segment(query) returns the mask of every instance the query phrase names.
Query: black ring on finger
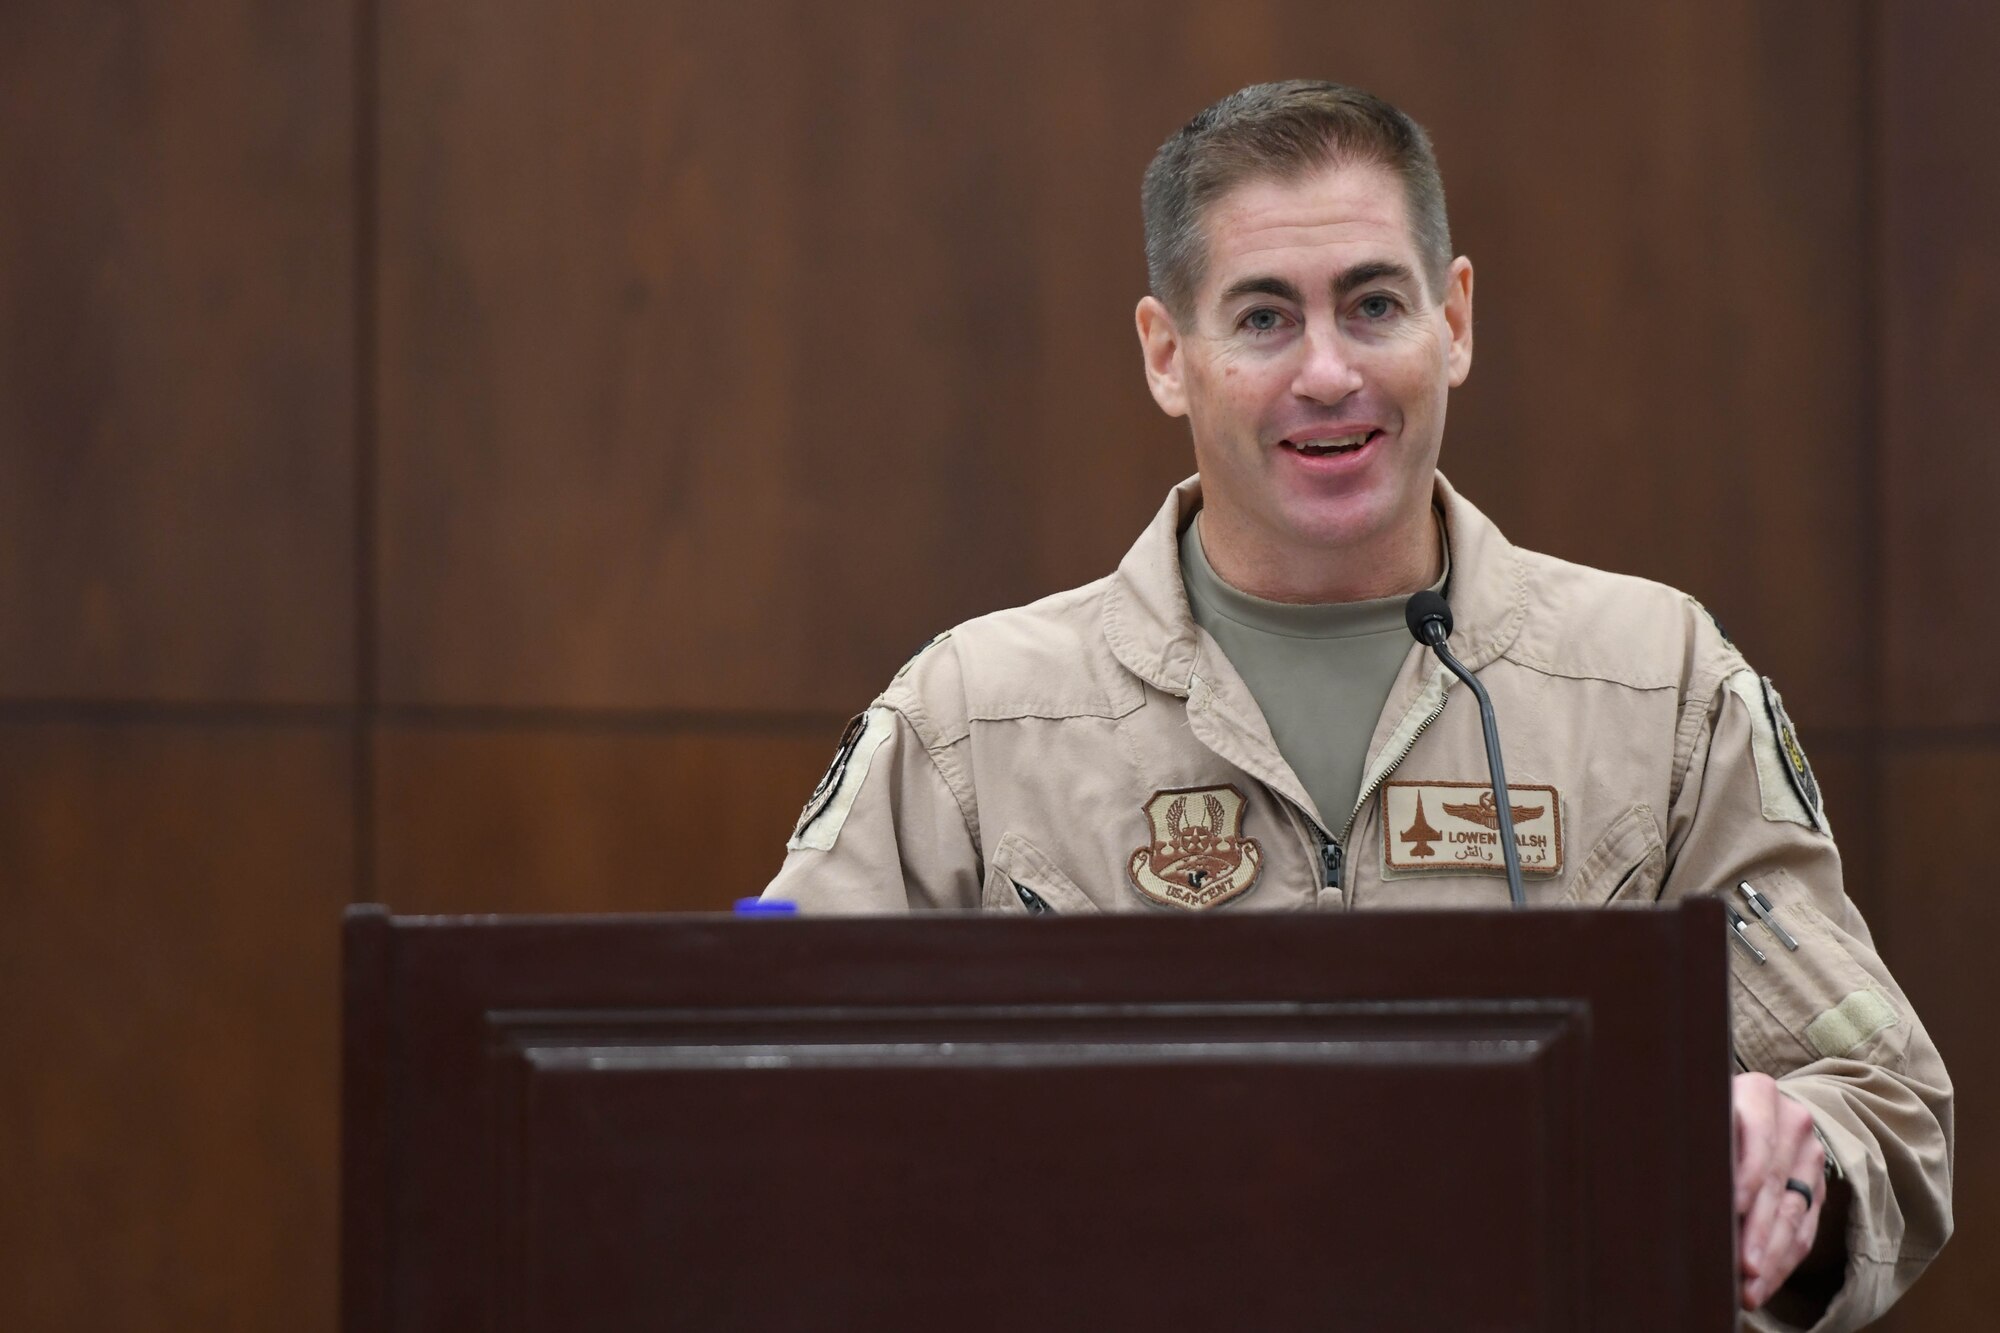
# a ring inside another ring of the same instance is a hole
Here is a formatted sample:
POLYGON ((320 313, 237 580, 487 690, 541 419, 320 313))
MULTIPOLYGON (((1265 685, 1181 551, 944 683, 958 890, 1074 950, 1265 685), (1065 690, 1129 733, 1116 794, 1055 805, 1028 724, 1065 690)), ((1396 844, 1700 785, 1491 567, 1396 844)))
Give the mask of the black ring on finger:
POLYGON ((1808 1210, 1812 1208, 1815 1198, 1814 1193, 1810 1186, 1795 1178, 1788 1178, 1785 1183, 1785 1189, 1796 1192, 1804 1198, 1808 1210))

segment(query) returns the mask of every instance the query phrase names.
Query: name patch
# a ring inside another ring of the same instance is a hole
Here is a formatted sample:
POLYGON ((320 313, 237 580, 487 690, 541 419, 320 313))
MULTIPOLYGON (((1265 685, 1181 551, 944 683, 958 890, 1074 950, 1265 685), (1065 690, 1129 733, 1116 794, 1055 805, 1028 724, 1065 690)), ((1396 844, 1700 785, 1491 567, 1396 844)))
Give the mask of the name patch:
MULTIPOLYGON (((1389 872, 1486 873, 1505 874, 1499 812, 1490 783, 1390 781, 1382 792, 1384 867, 1389 872)), ((1552 785, 1508 784, 1520 868, 1524 874, 1551 876, 1562 872, 1563 858, 1559 795, 1552 785)))

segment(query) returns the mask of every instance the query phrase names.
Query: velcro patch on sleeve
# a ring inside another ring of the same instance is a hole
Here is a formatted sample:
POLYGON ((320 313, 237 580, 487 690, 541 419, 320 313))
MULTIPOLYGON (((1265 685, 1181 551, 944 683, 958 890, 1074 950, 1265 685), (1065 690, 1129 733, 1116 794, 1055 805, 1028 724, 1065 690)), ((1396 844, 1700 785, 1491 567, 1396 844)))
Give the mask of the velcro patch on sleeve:
POLYGON ((1869 1038, 1898 1022, 1894 1006, 1880 993, 1870 987, 1850 993, 1835 1006, 1817 1016, 1806 1029, 1807 1040, 1820 1055, 1827 1058, 1844 1058, 1869 1038))
MULTIPOLYGON (((1497 802, 1490 782, 1392 781, 1384 785, 1382 796, 1384 865, 1387 872, 1490 873, 1505 875, 1497 802)), ((1560 799, 1553 785, 1508 784, 1519 863, 1523 874, 1551 876, 1561 873, 1563 863, 1560 799)))
POLYGON ((835 756, 804 808, 787 846, 788 850, 831 850, 865 781, 874 754, 894 730, 893 714, 889 708, 875 707, 852 720, 843 735, 835 756))

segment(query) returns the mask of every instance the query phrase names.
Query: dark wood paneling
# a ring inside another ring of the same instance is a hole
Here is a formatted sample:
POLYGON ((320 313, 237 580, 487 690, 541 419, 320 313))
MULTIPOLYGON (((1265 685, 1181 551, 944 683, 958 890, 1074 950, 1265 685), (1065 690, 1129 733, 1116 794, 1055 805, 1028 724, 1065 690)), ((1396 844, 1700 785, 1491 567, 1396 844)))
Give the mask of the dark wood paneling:
POLYGON ((1887 721, 1901 725, 1944 726, 2000 723, 2000 694, 1991 685, 1992 664, 2000 655, 2000 578, 1996 580, 1992 512, 2000 487, 2000 452, 1992 444, 2000 411, 2000 322, 2000 154, 1995 153, 1995 112, 1984 88, 2000 57, 2000 7, 1960 2, 1882 6, 1883 265, 1879 280, 1885 303, 1885 424, 1880 453, 1891 598, 1884 630, 1888 653, 1887 721))
POLYGON ((1877 925, 1884 953, 1941 1050, 1955 1085, 1957 1132, 1954 1186, 1955 1238, 1895 1314, 1897 1333, 1983 1328, 2000 1305, 2000 1268, 1993 1263, 1994 1237, 2000 1230, 2000 1114, 2000 1050, 1993 1038, 1993 1015, 2000 1010, 2000 985, 1992 962, 1993 942, 2000 937, 2000 896, 1995 896, 1990 861, 1981 854, 1994 796, 2000 792, 2000 746, 1907 752, 1893 756, 1888 765, 1888 800, 1880 834, 1892 851, 1893 895, 1885 918, 1877 925))
POLYGON ((34 3, 0 6, 0 13, 0 352, 0 696, 328 701, 345 698, 352 675, 352 48, 348 6, 234 3, 195 6, 34 3))
POLYGON ((727 910, 736 898, 757 894, 777 871, 792 824, 836 748, 842 724, 831 720, 824 728, 802 727, 795 732, 658 734, 525 729, 385 728, 377 738, 377 898, 399 912, 727 910))
POLYGON ((0 1083, 0 1214, 0 1328, 93 1333, 106 1329, 333 1330, 339 916, 351 883, 348 746, 335 730, 48 724, 0 725, 0 873, 8 914, 0 939, 0 1043, 11 1072, 0 1083))
POLYGON ((1478 264, 1476 369, 1455 406, 1442 465, 1520 541, 1576 560, 1668 581, 1703 599, 1760 669, 1775 676, 1799 722, 1850 725, 1867 709, 1867 541, 1871 398, 1865 178, 1859 168, 1867 143, 1858 6, 1704 4, 1648 7, 1509 6, 1484 11, 1477 59, 1439 95, 1431 117, 1455 206, 1458 242, 1478 264))
POLYGON ((913 648, 955 620, 1104 572, 1188 463, 1185 447, 1146 399, 1129 319, 1144 276, 1137 245, 1136 179, 1155 141, 1189 106, 1140 113, 1121 99, 1128 82, 1092 65, 1120 35, 1113 25, 1047 6, 966 11, 943 23, 931 5, 588 5, 481 24, 478 5, 387 5, 383 78, 383 688, 388 699, 695 707, 859 707, 913 648), (1031 78, 1046 52, 1077 101, 1050 100, 1031 78))
POLYGON ((1893 1318, 1896 1333, 1971 1328, 1989 1322, 2000 1295, 1994 1236, 2000 1233, 2000 1130, 1990 1109, 2000 1097, 2000 1066, 1988 1019, 2000 1004, 1985 946, 2000 932, 2000 912, 1976 845, 2000 786, 2000 751, 1989 743, 2000 709, 1989 681, 2000 640, 2000 585, 1994 580, 1989 497, 2000 488, 2000 463, 1989 443, 2000 402, 1992 367, 2000 355, 2000 333, 1989 318, 2000 297, 2000 161, 1994 156, 1991 109, 1978 91, 2000 54, 2000 11, 1970 2, 1880 6, 1879 123, 1883 428, 1878 468, 1887 595, 1881 637, 1886 664, 1881 723, 1938 738, 1932 747, 1911 742, 1887 764, 1888 813, 1881 836, 1894 855, 1893 907, 1884 928, 1901 976, 1944 1053, 1958 1091, 1957 1238, 1893 1318))
POLYGON ((1737 9, 1496 13, 1438 4, 1388 16, 1357 5, 1002 6, 939 23, 930 7, 891 3, 834 12, 811 5, 584 7, 483 24, 466 6, 387 6, 383 87, 383 685, 390 699, 672 706, 855 707, 909 648, 953 619, 1092 577, 1110 567, 1188 456, 1182 432, 1145 399, 1129 323, 1140 289, 1136 181, 1154 145, 1197 107, 1245 80, 1307 68, 1374 84, 1434 125, 1467 245, 1481 260, 1481 367, 1458 412, 1445 462, 1526 543, 1680 582, 1713 603, 1810 722, 1854 717, 1864 674, 1841 663, 1856 635, 1866 378, 1857 14, 1737 9))
POLYGON ((1142 284, 1136 182, 1153 147, 1189 112, 1249 80, 1318 73, 1376 87, 1432 126, 1451 187, 1457 240, 1479 262, 1479 368, 1454 405, 1445 469, 1521 543, 1686 586, 1783 685, 1826 785, 1855 895, 1947 1053, 1972 1112, 1959 1162, 1961 1237, 1893 1322, 1901 1330, 1971 1327, 1993 1306, 1994 1158, 1978 1117, 2000 1073, 1984 1052, 1986 896, 1947 853, 2000 785, 1996 755, 1911 753, 1876 773, 1872 724, 1948 728, 2000 721, 1982 681, 1999 620, 1978 503, 2000 478, 1989 456, 2000 184, 1976 91, 2000 51, 2000 19, 1982 5, 1510 6, 1185 0, 942 11, 907 0, 809 4, 253 6, 240 0, 196 12, 94 3, 0 8, 0 699, 207 701, 194 723, 0 726, 0 880, 18 922, 0 945, 0 1044, 35 1074, 0 1091, 1 1326, 331 1327, 332 910, 352 885, 350 775, 371 791, 373 893, 407 910, 715 908, 762 885, 840 726, 666 732, 591 720, 387 727, 363 776, 334 734, 230 724, 235 704, 345 702, 367 666, 392 702, 851 712, 936 628, 1107 571, 1191 456, 1145 395, 1129 323, 1142 284), (357 368, 381 378, 380 544, 355 503, 357 368), (355 585, 379 562, 380 660, 356 664, 355 585), (355 246, 380 221, 379 270, 356 273, 355 246), (380 329, 353 320, 379 279, 380 329))

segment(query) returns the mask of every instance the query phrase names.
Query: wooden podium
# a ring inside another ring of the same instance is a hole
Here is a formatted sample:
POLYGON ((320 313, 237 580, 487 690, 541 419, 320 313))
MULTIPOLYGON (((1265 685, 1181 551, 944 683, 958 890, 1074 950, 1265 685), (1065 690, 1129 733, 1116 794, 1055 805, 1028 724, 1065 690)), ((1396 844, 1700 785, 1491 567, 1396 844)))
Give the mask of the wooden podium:
POLYGON ((1173 918, 394 918, 377 906, 351 909, 346 923, 343 1292, 347 1333, 458 1330, 1372 1330, 1694 1333, 1735 1327, 1725 929, 1719 904, 1704 900, 1673 909, 1173 918))

